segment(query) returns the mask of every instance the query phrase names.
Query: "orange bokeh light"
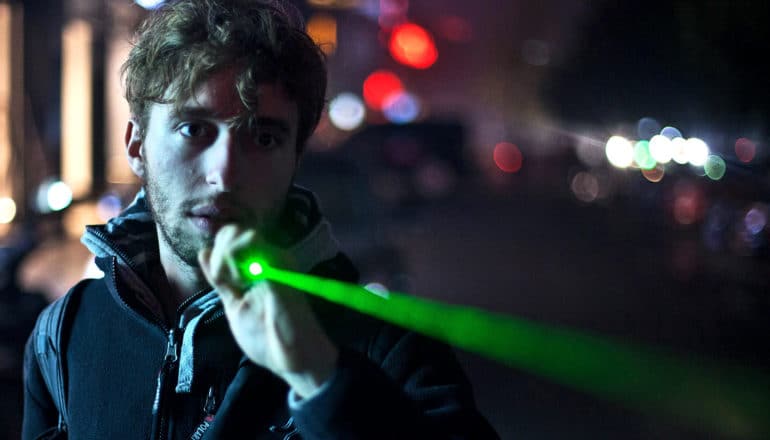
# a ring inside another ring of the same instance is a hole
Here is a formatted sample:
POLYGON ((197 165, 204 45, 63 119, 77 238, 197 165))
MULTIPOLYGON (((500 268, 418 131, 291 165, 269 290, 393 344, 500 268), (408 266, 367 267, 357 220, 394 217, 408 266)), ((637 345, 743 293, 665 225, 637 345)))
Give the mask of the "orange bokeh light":
POLYGON ((419 69, 425 69, 433 65, 436 61, 438 57, 438 51, 435 45, 433 37, 422 27, 414 23, 404 23, 393 28, 390 38, 389 45, 390 52, 396 61, 411 67, 419 69))

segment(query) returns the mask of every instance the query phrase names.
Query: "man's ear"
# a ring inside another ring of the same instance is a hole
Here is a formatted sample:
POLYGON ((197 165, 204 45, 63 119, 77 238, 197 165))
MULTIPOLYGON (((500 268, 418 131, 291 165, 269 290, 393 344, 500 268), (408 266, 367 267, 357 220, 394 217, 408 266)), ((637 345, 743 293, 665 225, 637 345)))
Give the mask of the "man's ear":
POLYGON ((135 175, 144 181, 145 170, 142 132, 142 128, 136 118, 131 117, 127 124, 125 135, 125 139, 126 149, 129 165, 135 175))

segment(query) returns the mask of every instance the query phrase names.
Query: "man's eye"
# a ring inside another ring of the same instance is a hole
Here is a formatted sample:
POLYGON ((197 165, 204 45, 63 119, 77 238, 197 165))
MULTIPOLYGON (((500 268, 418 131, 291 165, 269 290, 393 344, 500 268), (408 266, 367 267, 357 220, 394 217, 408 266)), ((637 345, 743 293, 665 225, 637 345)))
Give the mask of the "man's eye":
POLYGON ((282 143, 281 139, 275 135, 269 132, 258 132, 255 137, 255 143, 259 148, 264 150, 268 150, 279 147, 282 143))
POLYGON ((199 138, 208 135, 208 130, 205 124, 199 123, 184 123, 179 126, 178 130, 181 135, 188 138, 199 138))

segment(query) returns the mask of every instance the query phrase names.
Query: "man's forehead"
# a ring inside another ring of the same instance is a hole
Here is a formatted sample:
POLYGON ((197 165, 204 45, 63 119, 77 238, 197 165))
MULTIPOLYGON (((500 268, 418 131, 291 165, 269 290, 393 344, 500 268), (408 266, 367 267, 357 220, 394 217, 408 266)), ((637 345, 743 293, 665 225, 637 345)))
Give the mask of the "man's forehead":
MULTIPOLYGON (((204 80, 196 88, 194 94, 188 94, 187 98, 177 95, 177 101, 172 107, 171 112, 180 116, 189 116, 212 117, 222 119, 244 119, 265 117, 284 120, 290 125, 297 117, 297 105, 286 93, 284 87, 278 82, 263 82, 252 88, 253 92, 246 98, 250 108, 245 105, 238 91, 237 84, 239 71, 233 68, 227 68, 214 73, 204 80)), ((176 89, 176 94, 181 91, 176 89)), ((173 102, 174 98, 168 99, 173 102)))

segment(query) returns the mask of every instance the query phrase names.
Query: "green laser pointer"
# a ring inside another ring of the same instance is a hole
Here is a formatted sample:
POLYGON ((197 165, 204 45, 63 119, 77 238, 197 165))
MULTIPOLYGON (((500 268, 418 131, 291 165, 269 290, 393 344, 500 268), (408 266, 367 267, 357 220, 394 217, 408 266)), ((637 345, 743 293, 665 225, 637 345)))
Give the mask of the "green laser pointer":
POLYGON ((250 275, 254 278, 258 278, 263 272, 263 267, 261 263, 256 261, 255 261, 248 264, 248 271, 250 275))
POLYGON ((272 267, 261 261, 249 261, 247 266, 253 280, 268 279, 294 288, 500 362, 550 379, 556 382, 653 414, 663 414, 696 428, 734 438, 770 438, 770 377, 764 372, 742 367, 717 364, 693 357, 676 356, 658 350, 622 343, 587 333, 546 325, 470 307, 456 306, 395 292, 374 293, 360 286, 272 267))

